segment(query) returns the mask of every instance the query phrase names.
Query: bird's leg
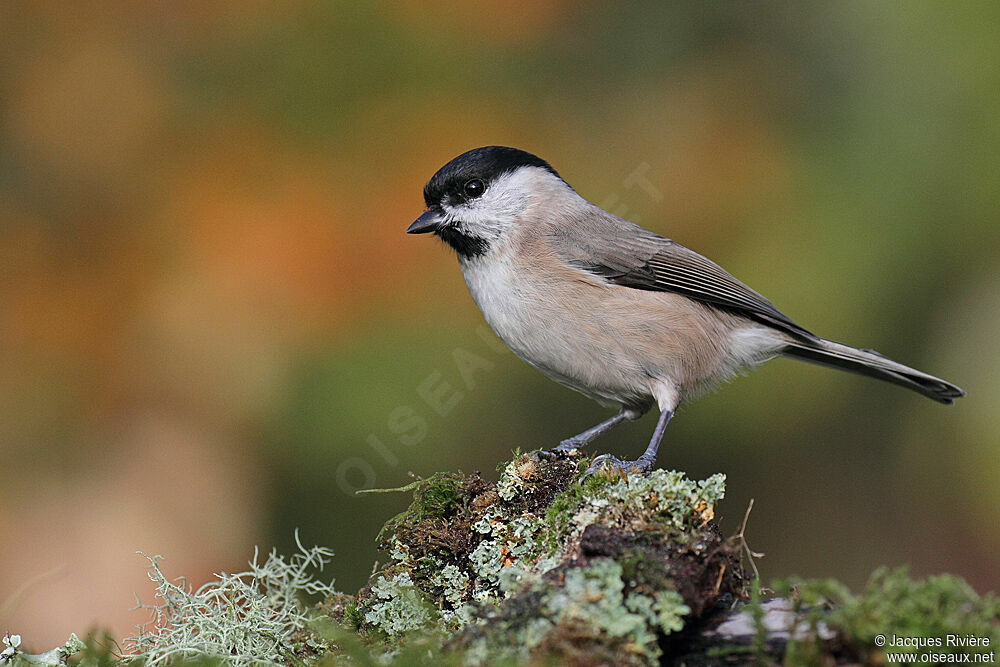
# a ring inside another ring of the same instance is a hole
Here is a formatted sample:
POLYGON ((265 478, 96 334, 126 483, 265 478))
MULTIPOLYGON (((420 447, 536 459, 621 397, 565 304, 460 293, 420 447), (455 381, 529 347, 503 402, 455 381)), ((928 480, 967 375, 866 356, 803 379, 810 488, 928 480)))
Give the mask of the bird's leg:
POLYGON ((562 441, 555 448, 541 452, 542 455, 551 455, 563 453, 577 449, 617 426, 625 421, 636 419, 641 413, 623 407, 616 415, 576 435, 562 441))
POLYGON ((623 461, 612 455, 606 454, 595 457, 587 471, 588 475, 606 466, 625 472, 638 472, 645 473, 650 471, 654 466, 658 449, 666 428, 673 414, 673 410, 662 410, 650 441, 644 453, 636 461, 623 461))

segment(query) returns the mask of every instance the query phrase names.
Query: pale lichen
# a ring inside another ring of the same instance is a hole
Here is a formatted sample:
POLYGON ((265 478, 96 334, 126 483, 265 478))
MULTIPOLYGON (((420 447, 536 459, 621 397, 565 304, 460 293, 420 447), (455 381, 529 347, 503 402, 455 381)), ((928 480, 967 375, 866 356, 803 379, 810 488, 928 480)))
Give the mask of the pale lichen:
POLYGON ((518 469, 518 460, 514 459, 504 467, 497 483, 497 493, 503 500, 510 501, 519 493, 524 490, 525 481, 518 469))
POLYGON ((73 632, 63 645, 39 654, 32 654, 24 652, 21 648, 22 637, 17 634, 5 634, 3 638, 4 649, 0 653, 0 664, 9 665, 13 667, 62 667, 66 665, 71 657, 86 649, 86 644, 73 632))
MULTIPOLYGON (((566 574, 563 587, 551 590, 543 607, 557 623, 571 623, 589 626, 596 637, 629 638, 635 652, 654 658, 658 657, 659 651, 656 645, 655 625, 650 622, 652 615, 639 613, 645 609, 651 609, 652 600, 642 595, 630 594, 626 602, 621 566, 611 559, 595 559, 588 567, 569 570, 566 574)), ((678 608, 680 618, 689 611, 682 603, 678 608)))
POLYGON ((308 572, 327 563, 331 552, 314 546, 286 559, 273 552, 260 566, 256 554, 247 572, 221 576, 198 590, 164 576, 157 557, 149 557, 149 573, 162 603, 143 607, 154 612, 152 627, 127 640, 132 650, 124 657, 73 636, 65 646, 37 655, 24 653, 18 635, 5 635, 0 655, 1 667, 115 667, 123 662, 252 665, 379 664, 440 665, 738 663, 747 661, 804 664, 874 663, 884 661, 884 648, 873 644, 876 633, 935 638, 947 633, 990 640, 987 648, 951 647, 947 656, 985 658, 1000 640, 1000 602, 992 595, 980 596, 959 579, 945 575, 913 583, 903 571, 878 571, 863 594, 855 595, 836 582, 800 582, 774 586, 787 597, 763 602, 757 581, 747 588, 738 557, 743 531, 726 541, 712 520, 726 482, 721 474, 699 482, 673 471, 655 471, 647 476, 580 476, 588 461, 573 456, 550 459, 518 458, 502 467, 503 489, 474 475, 438 474, 409 486, 415 497, 409 510, 388 523, 379 540, 391 559, 356 596, 338 592, 308 572), (299 598, 312 593, 325 597, 322 607, 308 611, 299 598))
POLYGON ((660 658, 659 638, 682 628, 687 617, 707 607, 715 596, 739 588, 739 566, 710 521, 715 503, 723 497, 725 477, 719 474, 699 482, 673 471, 655 471, 646 477, 583 477, 584 460, 574 457, 539 458, 522 455, 502 466, 498 483, 490 485, 476 475, 459 477, 439 475, 410 484, 415 501, 408 511, 390 521, 380 537, 393 562, 376 575, 357 601, 363 632, 391 639, 387 646, 395 652, 408 634, 420 630, 453 636, 449 644, 474 664, 484 655, 520 661, 543 655, 561 655, 571 660, 599 646, 607 659, 650 664, 660 658), (698 581, 675 585, 675 578, 696 576, 698 581), (614 528, 598 534, 593 528, 614 528))
POLYGON ((333 582, 325 583, 314 578, 312 571, 322 569, 332 557, 332 551, 319 547, 305 548, 295 534, 299 552, 287 560, 273 550, 261 565, 256 551, 248 571, 235 574, 218 574, 216 579, 193 591, 183 579, 170 581, 159 568, 160 556, 145 556, 149 562, 148 576, 156 586, 155 596, 161 600, 160 604, 146 605, 139 602, 138 608, 150 610, 153 624, 140 627, 137 633, 125 640, 131 650, 124 660, 140 661, 151 666, 185 658, 211 657, 236 666, 285 664, 295 652, 294 636, 305 628, 310 616, 300 599, 302 595, 334 596, 333 582))
POLYGON ((408 572, 401 572, 390 578, 380 576, 371 588, 372 593, 370 606, 365 615, 365 620, 383 631, 391 637, 397 637, 410 631, 428 627, 437 620, 437 616, 422 592, 414 584, 408 572))

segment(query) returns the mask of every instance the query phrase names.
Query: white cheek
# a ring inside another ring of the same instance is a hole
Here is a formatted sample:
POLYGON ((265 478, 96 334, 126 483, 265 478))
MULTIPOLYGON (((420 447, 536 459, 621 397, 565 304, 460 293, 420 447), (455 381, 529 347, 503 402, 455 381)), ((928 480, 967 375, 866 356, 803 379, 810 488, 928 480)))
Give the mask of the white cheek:
POLYGON ((501 238, 508 229, 515 224, 518 217, 528 206, 534 182, 539 176, 534 169, 519 169, 500 177, 490 184, 485 192, 480 198, 454 206, 447 203, 443 205, 446 214, 461 229, 469 234, 493 240, 501 238))

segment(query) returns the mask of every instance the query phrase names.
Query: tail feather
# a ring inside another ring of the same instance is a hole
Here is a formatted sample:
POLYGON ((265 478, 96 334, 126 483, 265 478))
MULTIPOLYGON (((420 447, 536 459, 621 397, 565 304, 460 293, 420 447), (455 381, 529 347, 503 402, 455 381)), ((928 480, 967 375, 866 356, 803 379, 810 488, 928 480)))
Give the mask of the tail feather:
POLYGON ((964 391, 951 383, 898 363, 873 350, 859 349, 824 339, 816 339, 812 341, 797 340, 789 344, 781 353, 786 356, 821 365, 857 373, 903 386, 944 404, 952 404, 955 399, 965 395, 964 391))

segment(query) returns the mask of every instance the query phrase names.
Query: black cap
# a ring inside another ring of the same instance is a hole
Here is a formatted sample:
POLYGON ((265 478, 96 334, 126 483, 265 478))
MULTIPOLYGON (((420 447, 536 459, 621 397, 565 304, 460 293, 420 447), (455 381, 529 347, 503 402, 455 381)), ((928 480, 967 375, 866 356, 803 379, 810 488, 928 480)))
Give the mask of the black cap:
POLYGON ((437 205, 446 197, 463 197, 463 185, 474 178, 482 179, 487 185, 500 176, 524 166, 530 166, 542 168, 559 177, 558 173, 546 162, 537 156, 515 148, 500 146, 487 146, 470 150, 454 158, 438 170, 425 186, 424 197, 426 205, 430 207, 437 205))

